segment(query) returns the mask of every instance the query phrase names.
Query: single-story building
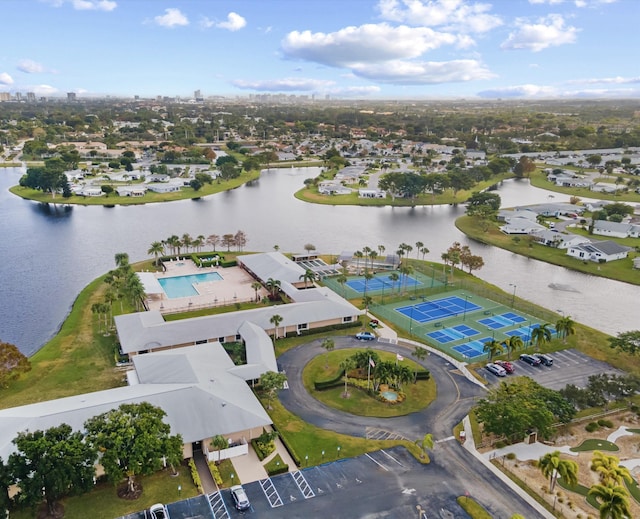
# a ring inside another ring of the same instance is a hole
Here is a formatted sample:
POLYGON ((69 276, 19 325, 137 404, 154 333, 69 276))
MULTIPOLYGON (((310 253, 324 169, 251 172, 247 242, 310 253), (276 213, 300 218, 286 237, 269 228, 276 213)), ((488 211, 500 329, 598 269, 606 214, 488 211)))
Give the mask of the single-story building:
POLYGON ((567 233, 567 234, 552 230, 545 229, 543 230, 531 232, 531 237, 538 243, 547 246, 562 249, 567 249, 572 246, 576 246, 591 241, 584 237, 574 234, 567 233))
POLYGON ((116 191, 119 196, 142 197, 146 194, 147 187, 143 185, 128 185, 124 186, 117 186, 116 191))
POLYGON ((506 234, 530 234, 536 231, 540 231, 547 228, 540 224, 527 218, 511 218, 508 223, 500 227, 501 231, 506 234))
POLYGON ((580 259, 598 262, 607 262, 625 258, 632 249, 631 247, 622 246, 615 242, 607 240, 608 241, 591 242, 569 247, 567 251, 567 255, 580 259))
POLYGON ((607 236, 617 237, 622 238, 633 237, 635 238, 640 237, 640 225, 628 223, 607 221, 608 220, 595 220, 593 224, 593 234, 607 236))

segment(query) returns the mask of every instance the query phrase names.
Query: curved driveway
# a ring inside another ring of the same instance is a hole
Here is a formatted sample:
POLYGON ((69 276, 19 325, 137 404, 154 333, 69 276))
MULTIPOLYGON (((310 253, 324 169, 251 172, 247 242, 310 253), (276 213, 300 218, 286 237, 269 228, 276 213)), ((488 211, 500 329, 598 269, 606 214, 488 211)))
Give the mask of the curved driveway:
POLYGON ((286 408, 306 421, 319 427, 354 436, 366 437, 374 430, 382 430, 413 441, 431 432, 436 440, 450 436, 454 426, 459 423, 473 405, 476 398, 484 394, 482 389, 468 380, 451 364, 437 355, 430 355, 423 361, 411 357, 412 348, 396 344, 374 341, 364 343, 352 337, 335 337, 335 349, 372 347, 371 348, 400 354, 418 363, 430 371, 437 385, 437 396, 434 402, 423 410, 403 416, 390 418, 362 417, 343 412, 324 405, 309 394, 302 383, 302 370, 311 359, 325 351, 321 346, 322 339, 317 339, 288 351, 278 358, 280 369, 286 372, 289 386, 289 390, 281 390, 279 396, 281 401, 286 408))
MULTIPOLYGON (((515 511, 530 519, 544 517, 506 485, 492 472, 456 441, 452 441, 452 430, 467 414, 477 398, 485 394, 482 388, 471 382, 445 359, 437 355, 430 355, 423 361, 414 360, 430 371, 437 384, 437 396, 434 402, 425 409, 405 416, 390 418, 376 418, 355 416, 326 406, 315 399, 307 392, 302 383, 302 370, 311 359, 325 351, 321 346, 322 339, 316 339, 288 351, 278 358, 279 367, 287 373, 289 389, 279 391, 280 400, 286 408, 306 421, 319 427, 354 436, 397 439, 402 438, 412 441, 420 439, 427 433, 432 433, 438 445, 430 454, 432 463, 417 470, 414 488, 419 496, 435 502, 466 494, 473 496, 492 512, 492 517, 510 517, 515 511)), ((414 348, 380 341, 363 343, 351 337, 335 337, 335 349, 371 347, 375 349, 398 353, 409 358, 414 348)), ((428 516, 435 516, 438 510, 432 510, 428 516)))

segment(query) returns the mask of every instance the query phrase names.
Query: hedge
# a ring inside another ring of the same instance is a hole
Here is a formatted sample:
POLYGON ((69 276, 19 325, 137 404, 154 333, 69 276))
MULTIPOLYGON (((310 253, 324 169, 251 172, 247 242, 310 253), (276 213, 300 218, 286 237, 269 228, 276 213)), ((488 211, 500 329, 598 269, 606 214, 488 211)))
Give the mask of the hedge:
POLYGON ((202 483, 198 473, 197 468, 193 459, 194 458, 190 458, 188 463, 189 465, 191 476, 194 483, 198 490, 201 494, 204 493, 202 483))
MULTIPOLYGON (((296 465, 299 467, 302 466, 302 462, 298 455, 289 443, 286 435, 279 435, 281 441, 296 465)), ((275 424, 272 424, 273 429, 277 431, 275 424)))
MULTIPOLYGON (((319 391, 335 388, 344 383, 344 370, 342 370, 337 376, 330 380, 314 382, 314 390, 319 391)), ((418 371, 417 373, 416 380, 430 380, 430 372, 427 370, 423 371, 418 371)))
POLYGON ((264 460, 267 457, 275 450, 275 442, 270 442, 271 449, 264 449, 264 444, 256 438, 251 440, 251 444, 253 447, 260 461, 264 460))
POLYGON ((209 469, 212 476, 215 482, 218 486, 219 487, 223 484, 223 480, 217 465, 216 465, 214 461, 209 461, 208 464, 209 469))

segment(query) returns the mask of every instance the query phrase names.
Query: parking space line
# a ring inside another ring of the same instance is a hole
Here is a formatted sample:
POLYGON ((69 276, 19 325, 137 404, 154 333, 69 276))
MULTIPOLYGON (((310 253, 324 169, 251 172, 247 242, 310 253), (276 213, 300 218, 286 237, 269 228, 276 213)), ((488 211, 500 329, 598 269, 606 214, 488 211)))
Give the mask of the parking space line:
POLYGON ((389 471, 389 469, 377 461, 373 458, 367 453, 365 453, 366 458, 367 457, 377 465, 386 471, 389 471))
POLYGON ((214 519, 230 519, 229 513, 220 491, 207 495, 208 502, 211 509, 214 519))
POLYGON ((291 475, 305 499, 309 499, 315 497, 315 494, 311 488, 303 474, 299 471, 290 472, 291 475))
POLYGON ((389 458, 399 465, 404 468, 405 466, 399 461, 384 450, 379 451, 381 452, 389 458))
POLYGON ((268 479, 258 481, 272 509, 283 505, 283 502, 274 485, 270 478, 266 478, 268 479))

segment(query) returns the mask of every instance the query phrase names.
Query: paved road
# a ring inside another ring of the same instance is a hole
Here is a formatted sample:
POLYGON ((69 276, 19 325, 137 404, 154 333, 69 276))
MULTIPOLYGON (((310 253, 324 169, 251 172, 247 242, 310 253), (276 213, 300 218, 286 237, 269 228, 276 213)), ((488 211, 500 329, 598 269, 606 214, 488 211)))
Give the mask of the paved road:
MULTIPOLYGON (((365 437, 375 430, 387 431, 389 437, 403 437, 413 441, 430 431, 438 443, 431 455, 432 462, 427 466, 414 468, 403 475, 402 486, 415 489, 417 500, 430 502, 431 515, 446 503, 450 510, 454 498, 468 492, 490 510, 493 517, 509 517, 517 511, 529 519, 540 517, 539 513, 508 488, 490 471, 451 437, 453 427, 462 420, 477 399, 484 394, 482 389, 456 372, 455 367, 439 356, 431 355, 424 361, 417 361, 424 367, 429 369, 437 384, 438 398, 426 409, 406 416, 394 418, 372 418, 355 416, 327 407, 309 395, 302 384, 301 373, 308 361, 324 351, 321 347, 321 340, 315 340, 291 350, 279 357, 278 362, 287 374, 289 389, 280 391, 280 400, 287 409, 316 426, 355 436, 365 437)), ((371 346, 372 348, 399 353, 408 357, 411 350, 401 346, 378 341, 365 344, 349 337, 335 339, 336 349, 371 346)), ((374 487, 361 492, 368 499, 376 500, 379 493, 374 487)), ((370 517, 386 517, 382 514, 370 517)))

